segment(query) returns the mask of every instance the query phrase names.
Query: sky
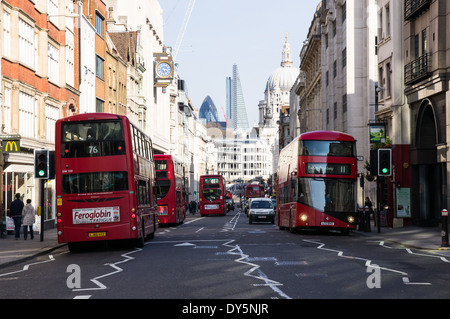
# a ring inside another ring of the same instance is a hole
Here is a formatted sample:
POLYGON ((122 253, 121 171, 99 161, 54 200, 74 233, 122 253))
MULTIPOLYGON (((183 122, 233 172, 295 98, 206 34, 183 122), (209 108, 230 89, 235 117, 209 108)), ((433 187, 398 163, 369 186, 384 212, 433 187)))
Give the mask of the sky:
MULTIPOLYGON (((271 73, 280 66, 286 33, 287 32, 295 67, 299 68, 300 62, 299 54, 305 40, 319 0, 196 0, 176 59, 178 75, 185 80, 188 91, 188 95, 195 108, 199 109, 204 99, 209 95, 212 99, 222 120, 226 109, 226 77, 231 76, 233 64, 237 64, 250 127, 256 126, 259 120, 258 111, 259 101, 264 99, 265 86, 271 73)), ((190 0, 158 0, 163 10, 164 34, 164 45, 174 47, 183 24, 190 0)))

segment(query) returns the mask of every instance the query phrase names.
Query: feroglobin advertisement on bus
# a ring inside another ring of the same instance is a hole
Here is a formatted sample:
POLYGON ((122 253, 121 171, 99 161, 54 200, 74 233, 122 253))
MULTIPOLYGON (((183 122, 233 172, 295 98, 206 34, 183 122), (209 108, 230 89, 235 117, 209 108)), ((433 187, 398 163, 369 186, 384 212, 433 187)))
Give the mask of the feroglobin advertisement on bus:
POLYGON ((99 223, 112 222, 116 222, 120 221, 120 208, 117 206, 115 207, 88 208, 82 209, 73 209, 73 224, 78 224, 99 223))

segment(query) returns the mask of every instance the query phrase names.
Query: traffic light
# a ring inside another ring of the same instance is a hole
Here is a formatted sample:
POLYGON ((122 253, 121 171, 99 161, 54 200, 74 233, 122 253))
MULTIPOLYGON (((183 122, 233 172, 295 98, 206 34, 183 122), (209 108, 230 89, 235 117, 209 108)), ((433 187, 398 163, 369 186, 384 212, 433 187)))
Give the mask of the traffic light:
POLYGON ((34 170, 35 178, 38 179, 49 179, 49 150, 42 149, 40 150, 34 150, 34 170))
POLYGON ((378 149, 378 176, 391 176, 392 174, 392 150, 390 149, 378 149))

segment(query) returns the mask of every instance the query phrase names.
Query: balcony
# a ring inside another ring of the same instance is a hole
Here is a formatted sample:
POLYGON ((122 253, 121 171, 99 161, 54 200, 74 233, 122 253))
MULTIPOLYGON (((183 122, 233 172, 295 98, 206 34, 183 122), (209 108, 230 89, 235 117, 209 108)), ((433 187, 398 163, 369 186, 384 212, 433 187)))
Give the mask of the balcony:
POLYGON ((433 0, 405 0, 405 8, 404 12, 405 20, 410 20, 414 19, 424 12, 424 11, 428 10, 432 1, 433 0))
POLYGON ((430 76, 431 74, 430 70, 431 62, 431 55, 428 53, 423 55, 417 59, 405 65, 405 85, 410 85, 420 81, 430 76))

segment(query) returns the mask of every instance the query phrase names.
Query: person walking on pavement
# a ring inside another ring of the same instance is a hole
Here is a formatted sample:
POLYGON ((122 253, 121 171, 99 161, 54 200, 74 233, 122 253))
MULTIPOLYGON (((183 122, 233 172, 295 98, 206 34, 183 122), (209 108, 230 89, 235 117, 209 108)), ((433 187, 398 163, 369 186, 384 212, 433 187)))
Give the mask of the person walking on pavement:
POLYGON ((30 234, 30 238, 33 239, 34 237, 33 229, 33 225, 35 222, 35 217, 36 213, 34 208, 31 204, 31 199, 27 199, 27 203, 24 207, 22 211, 22 215, 23 219, 22 221, 24 232, 24 237, 25 241, 27 238, 28 232, 28 228, 29 226, 30 234))
POLYGON ((10 208, 10 217, 13 218, 15 226, 15 240, 19 239, 20 235, 20 231, 22 218, 22 212, 24 205, 21 199, 19 198, 21 197, 20 193, 15 194, 16 199, 11 203, 10 208))

